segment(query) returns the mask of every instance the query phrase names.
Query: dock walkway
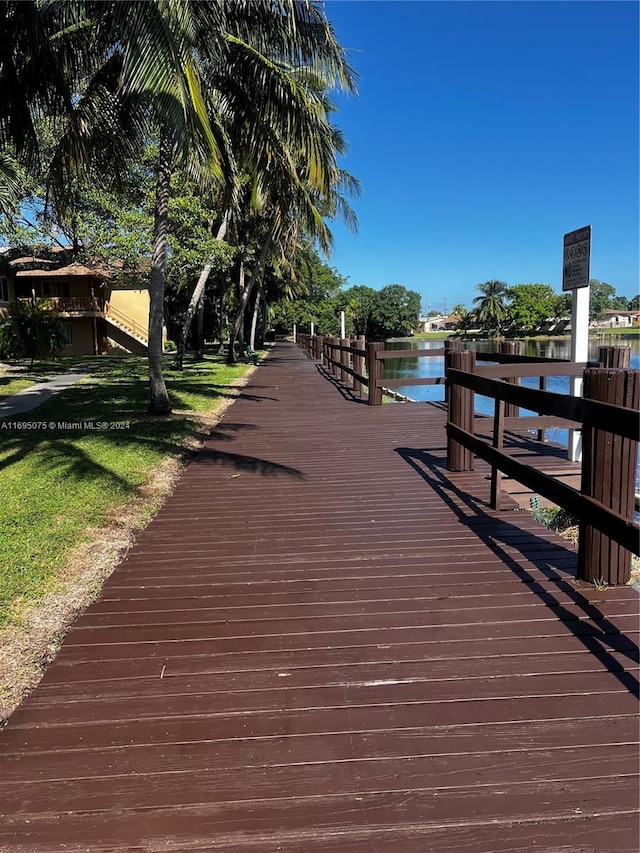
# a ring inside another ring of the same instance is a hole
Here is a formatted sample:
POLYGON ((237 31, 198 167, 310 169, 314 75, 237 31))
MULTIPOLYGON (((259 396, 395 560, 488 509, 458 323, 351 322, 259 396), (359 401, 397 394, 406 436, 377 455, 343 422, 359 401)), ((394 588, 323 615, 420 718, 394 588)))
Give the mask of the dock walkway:
POLYGON ((0 733, 0 850, 15 853, 162 851, 254 853, 514 853, 519 850, 637 853, 639 785, 637 686, 638 594, 628 587, 599 590, 575 581, 575 552, 523 511, 490 511, 488 469, 479 463, 474 473, 447 473, 443 410, 429 404, 368 406, 353 401, 293 344, 278 344, 215 430, 168 500, 107 583, 99 600, 77 620, 42 682, 0 733))

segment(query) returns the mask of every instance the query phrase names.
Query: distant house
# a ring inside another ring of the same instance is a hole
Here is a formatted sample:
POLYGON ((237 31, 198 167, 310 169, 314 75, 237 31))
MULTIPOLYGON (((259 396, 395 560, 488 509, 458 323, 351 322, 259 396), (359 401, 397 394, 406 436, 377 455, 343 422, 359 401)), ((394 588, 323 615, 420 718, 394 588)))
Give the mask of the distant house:
POLYGON ((598 322, 598 326, 602 328, 627 328, 640 325, 640 310, 630 311, 611 310, 605 312, 604 318, 598 322))
POLYGON ((61 354, 88 355, 107 354, 117 350, 135 353, 146 353, 148 341, 149 295, 146 289, 119 284, 114 274, 96 265, 91 267, 75 262, 68 263, 63 252, 57 252, 50 259, 26 256, 15 258, 2 265, 4 271, 0 276, 0 313, 6 310, 13 299, 24 299, 42 303, 60 314, 67 343, 61 354))
POLYGON ((420 317, 419 322, 419 331, 424 332, 447 331, 454 331, 460 318, 458 314, 452 314, 445 316, 420 317))

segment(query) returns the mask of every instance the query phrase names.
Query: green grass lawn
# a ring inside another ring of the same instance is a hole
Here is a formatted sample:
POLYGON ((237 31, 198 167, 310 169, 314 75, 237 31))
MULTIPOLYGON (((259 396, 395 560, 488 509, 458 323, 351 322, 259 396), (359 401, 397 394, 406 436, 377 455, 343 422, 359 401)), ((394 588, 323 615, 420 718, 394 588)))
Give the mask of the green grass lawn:
POLYGON ((172 371, 167 361, 165 376, 174 409, 179 413, 162 419, 145 416, 148 399, 147 367, 145 358, 104 358, 90 378, 62 392, 31 413, 15 419, 19 423, 12 427, 10 418, 0 419, 0 468, 2 479, 0 516, 0 624, 11 618, 11 605, 36 598, 54 587, 71 549, 85 539, 87 529, 103 524, 147 482, 152 469, 168 456, 193 428, 193 416, 211 411, 231 394, 231 382, 247 372, 247 364, 228 367, 219 356, 207 356, 204 362, 186 364, 184 372, 172 371))
POLYGON ((597 330, 596 336, 605 335, 603 336, 626 337, 640 337, 640 327, 631 327, 629 328, 617 328, 601 329, 597 330))

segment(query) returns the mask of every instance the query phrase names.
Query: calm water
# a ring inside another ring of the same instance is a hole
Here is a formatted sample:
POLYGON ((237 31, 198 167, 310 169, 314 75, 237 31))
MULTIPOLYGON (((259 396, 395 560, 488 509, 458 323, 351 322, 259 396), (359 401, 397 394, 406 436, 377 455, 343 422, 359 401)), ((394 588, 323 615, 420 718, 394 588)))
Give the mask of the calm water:
MULTIPOLYGON (((443 357, 423 358, 409 357, 385 361, 385 378, 421 377, 435 377, 444 375, 444 361, 443 357)), ((547 341, 525 341, 525 355, 565 359, 570 359, 570 340, 551 340, 547 341)), ((638 337, 608 337, 591 340, 589 348, 589 358, 596 360, 598 352, 598 347, 604 345, 623 345, 632 347, 631 368, 640 369, 640 341, 638 337)), ((405 386, 394 389, 402 394, 419 401, 440 401, 444 399, 444 385, 434 386, 405 386)), ((386 344, 388 349, 407 349, 408 352, 417 349, 441 349, 444 345, 443 341, 405 340, 386 344)), ((557 393, 569 394, 569 379, 565 377, 549 377, 547 381, 547 390, 557 393)), ((476 412, 493 415, 494 400, 476 395, 475 402, 476 412)), ((475 341, 461 344, 464 348, 475 349, 478 353, 490 351, 495 351, 495 343, 488 341, 475 341)), ((568 442, 566 430, 548 430, 548 439, 567 446, 568 442)), ((537 378, 526 378, 521 381, 523 385, 535 388, 539 387, 537 378)), ((524 415, 527 410, 520 410, 524 415)))

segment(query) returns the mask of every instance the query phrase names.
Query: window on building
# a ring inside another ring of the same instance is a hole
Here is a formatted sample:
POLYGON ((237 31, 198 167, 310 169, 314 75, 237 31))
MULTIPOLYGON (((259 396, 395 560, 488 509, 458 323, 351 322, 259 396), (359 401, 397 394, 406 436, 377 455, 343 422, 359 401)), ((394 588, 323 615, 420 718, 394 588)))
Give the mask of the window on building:
POLYGON ((8 281, 6 277, 0 277, 0 302, 9 302, 9 298, 8 281))
POLYGON ((69 297, 69 283, 66 281, 45 281, 42 283, 43 295, 46 298, 50 298, 69 297))
POLYGON ((65 341, 66 345, 69 346, 73 344, 73 327, 71 321, 63 321, 62 324, 62 331, 65 341))

